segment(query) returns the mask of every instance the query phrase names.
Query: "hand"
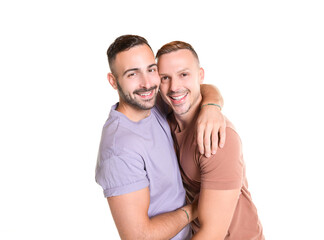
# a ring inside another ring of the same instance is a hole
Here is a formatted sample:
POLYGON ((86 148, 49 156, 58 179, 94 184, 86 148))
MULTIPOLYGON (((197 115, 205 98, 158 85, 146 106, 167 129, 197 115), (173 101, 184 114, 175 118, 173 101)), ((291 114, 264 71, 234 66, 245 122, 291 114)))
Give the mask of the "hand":
POLYGON ((226 125, 226 121, 225 117, 221 112, 219 108, 215 106, 211 106, 207 105, 209 106, 204 106, 201 110, 197 119, 196 125, 197 133, 197 142, 200 154, 205 154, 206 157, 210 157, 212 154, 216 154, 218 145, 218 143, 220 148, 224 147, 226 135, 225 131, 226 125))

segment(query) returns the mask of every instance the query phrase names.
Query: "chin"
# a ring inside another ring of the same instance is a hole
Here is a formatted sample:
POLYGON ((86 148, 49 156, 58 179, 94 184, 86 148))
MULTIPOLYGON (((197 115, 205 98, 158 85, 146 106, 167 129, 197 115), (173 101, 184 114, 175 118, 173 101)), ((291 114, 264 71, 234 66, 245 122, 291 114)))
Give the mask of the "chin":
POLYGON ((190 108, 190 107, 186 108, 178 109, 173 109, 173 110, 175 114, 180 116, 185 114, 189 112, 190 108))
POLYGON ((155 105, 156 99, 152 99, 149 101, 147 101, 143 103, 139 104, 143 110, 147 110, 152 109, 155 105))

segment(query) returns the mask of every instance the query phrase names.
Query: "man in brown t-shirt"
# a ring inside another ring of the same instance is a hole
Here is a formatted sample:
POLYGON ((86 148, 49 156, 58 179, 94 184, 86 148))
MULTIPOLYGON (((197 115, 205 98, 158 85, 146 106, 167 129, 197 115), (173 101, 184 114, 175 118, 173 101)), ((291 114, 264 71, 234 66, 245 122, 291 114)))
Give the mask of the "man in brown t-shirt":
MULTIPOLYGON (((223 148, 218 150, 211 158, 207 158, 200 154, 194 137, 197 116, 200 110, 201 95, 200 86, 204 78, 204 71, 199 65, 199 60, 197 54, 190 44, 178 41, 165 44, 157 53, 158 65, 161 82, 160 89, 163 100, 171 106, 173 112, 170 116, 169 120, 181 169, 182 176, 187 195, 187 201, 192 202, 199 194, 198 217, 191 226, 195 234, 192 239, 196 239, 257 240, 264 239, 260 221, 248 190, 240 138, 231 123, 227 119, 226 136, 226 142, 223 148)), ((215 107, 219 107, 216 103, 215 107)))

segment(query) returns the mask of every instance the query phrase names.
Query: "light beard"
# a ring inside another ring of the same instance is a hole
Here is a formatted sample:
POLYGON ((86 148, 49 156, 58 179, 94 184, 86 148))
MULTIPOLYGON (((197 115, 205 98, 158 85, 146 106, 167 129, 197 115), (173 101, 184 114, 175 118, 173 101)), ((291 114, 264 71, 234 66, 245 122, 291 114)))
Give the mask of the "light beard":
MULTIPOLYGON (((145 104, 145 102, 149 104, 149 105, 144 104, 142 103, 138 100, 134 98, 132 98, 130 94, 125 93, 122 88, 119 84, 118 81, 116 81, 118 90, 120 96, 125 102, 126 103, 140 110, 149 110, 153 108, 155 104, 156 101, 157 91, 155 93, 153 97, 153 98, 146 100, 142 100, 145 104)), ((157 86, 154 86, 148 89, 144 88, 135 90, 133 93, 134 94, 142 92, 151 91, 157 89, 157 86)))
MULTIPOLYGON (((200 94, 197 94, 194 99, 193 102, 189 102, 189 106, 185 109, 180 112, 177 112, 174 108, 173 110, 175 115, 182 116, 188 113, 192 108, 194 106, 198 103, 196 102, 199 102, 200 98, 200 94)), ((191 94, 191 91, 188 92, 191 94)), ((183 104, 185 104, 184 102, 183 104)), ((172 109, 172 106, 171 107, 172 109)))

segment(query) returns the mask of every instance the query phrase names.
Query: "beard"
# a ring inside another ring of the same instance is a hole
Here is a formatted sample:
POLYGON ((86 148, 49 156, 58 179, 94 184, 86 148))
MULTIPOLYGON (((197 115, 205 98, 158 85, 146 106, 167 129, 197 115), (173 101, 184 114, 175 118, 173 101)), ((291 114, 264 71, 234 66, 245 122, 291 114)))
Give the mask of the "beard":
POLYGON ((187 95, 191 96, 192 100, 191 102, 190 100, 181 104, 175 105, 171 104, 173 103, 168 103, 168 104, 172 109, 175 115, 181 116, 186 114, 190 111, 193 106, 196 106, 197 103, 200 102, 200 93, 193 92, 189 90, 184 90, 186 91, 172 91, 167 94, 168 98, 169 97, 175 94, 182 94, 186 93, 187 95))
MULTIPOLYGON (((119 81, 116 81, 119 94, 122 99, 128 104, 140 110, 149 110, 153 108, 155 104, 156 101, 157 91, 155 92, 154 96, 150 99, 145 100, 137 99, 134 97, 132 97, 130 93, 126 93, 122 88, 118 82, 119 81)), ((138 89, 133 92, 133 95, 139 94, 142 92, 152 91, 158 88, 157 87, 156 85, 148 89, 146 88, 138 89)))

